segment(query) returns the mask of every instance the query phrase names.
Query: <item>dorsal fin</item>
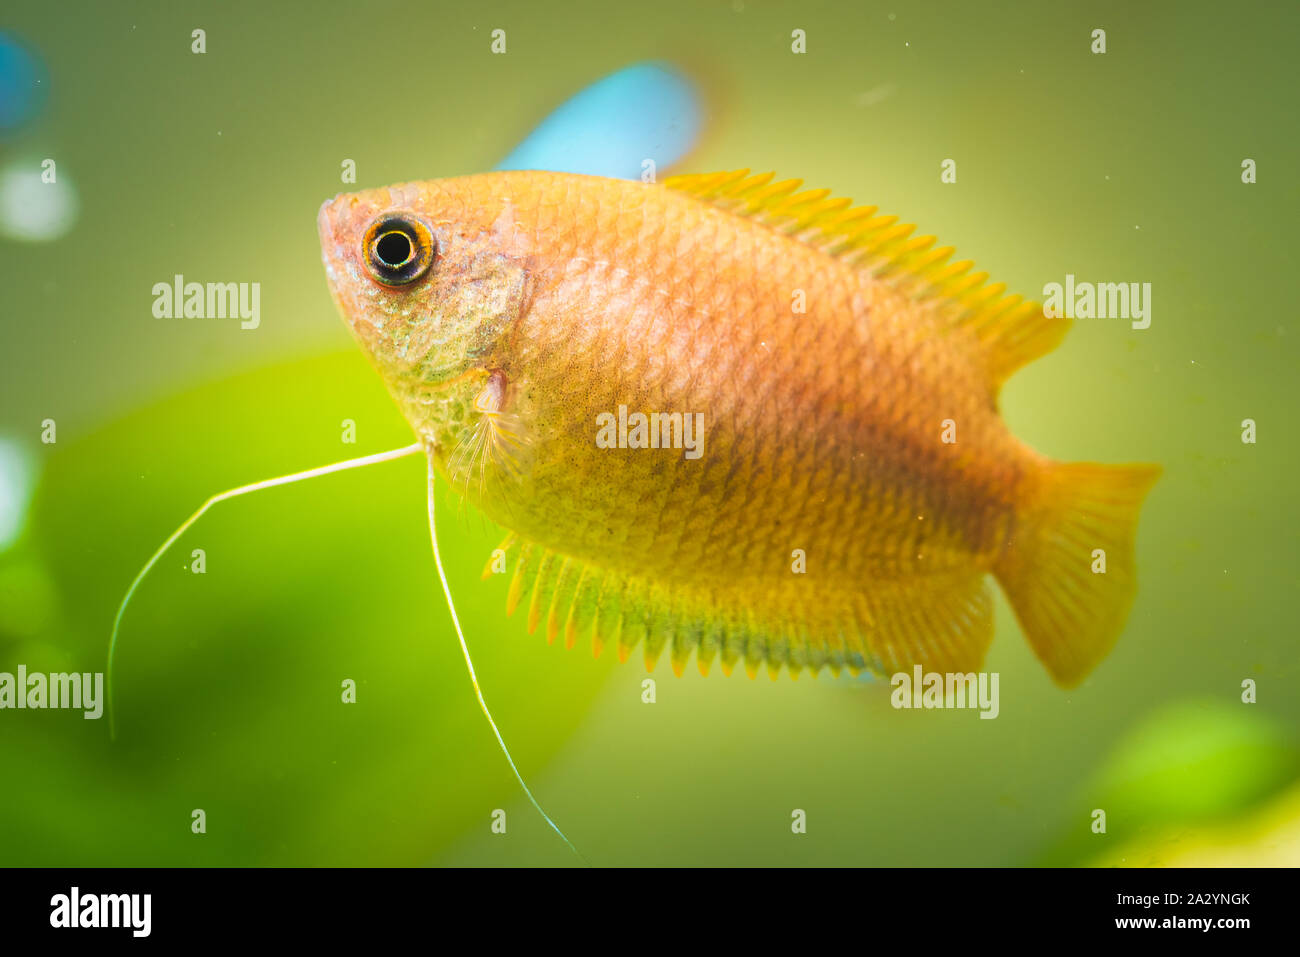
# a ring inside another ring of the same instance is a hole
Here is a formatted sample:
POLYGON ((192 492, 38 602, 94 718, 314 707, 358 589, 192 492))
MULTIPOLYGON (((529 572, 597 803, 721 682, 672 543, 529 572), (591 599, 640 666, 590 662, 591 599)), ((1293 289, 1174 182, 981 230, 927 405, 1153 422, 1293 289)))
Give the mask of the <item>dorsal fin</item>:
POLYGON ((933 301, 953 323, 969 329, 981 343, 994 392, 1017 368, 1054 349, 1069 328, 1070 319, 1046 315, 1039 303, 1005 294, 1005 284, 988 282, 988 273, 974 272, 972 260, 950 262, 954 247, 937 247, 935 236, 911 237, 915 225, 898 223, 898 216, 880 215, 876 206, 853 207, 851 199, 834 197, 825 189, 799 191, 802 180, 776 181, 773 173, 751 175, 747 169, 724 172, 673 176, 664 181, 663 186, 730 212, 756 220, 885 280, 910 297, 933 301))

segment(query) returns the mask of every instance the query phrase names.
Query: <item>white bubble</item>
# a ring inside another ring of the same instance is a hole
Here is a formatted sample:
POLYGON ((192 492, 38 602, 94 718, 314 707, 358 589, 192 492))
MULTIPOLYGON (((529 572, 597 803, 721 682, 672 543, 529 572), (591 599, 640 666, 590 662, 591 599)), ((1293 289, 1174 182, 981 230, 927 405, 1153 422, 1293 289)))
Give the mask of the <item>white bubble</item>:
POLYGON ((16 541, 25 523, 27 512, 34 486, 34 465, 25 448, 12 439, 0 437, 0 550, 6 549, 16 541))
POLYGON ((29 160, 21 163, 12 163, 0 172, 0 235, 10 239, 35 242, 52 241, 65 235, 75 223, 79 209, 79 204, 76 191, 64 172, 59 171, 55 183, 42 182, 40 163, 29 160))

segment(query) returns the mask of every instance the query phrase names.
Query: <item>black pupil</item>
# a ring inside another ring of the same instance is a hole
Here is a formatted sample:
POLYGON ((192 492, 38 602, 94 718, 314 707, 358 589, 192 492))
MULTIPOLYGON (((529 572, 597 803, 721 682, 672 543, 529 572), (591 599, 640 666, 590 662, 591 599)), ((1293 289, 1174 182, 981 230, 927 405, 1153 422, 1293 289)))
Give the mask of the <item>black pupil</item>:
POLYGON ((410 238, 400 232, 393 231, 385 234, 378 239, 375 248, 377 258, 384 264, 391 267, 398 267, 404 264, 411 258, 413 250, 410 238))

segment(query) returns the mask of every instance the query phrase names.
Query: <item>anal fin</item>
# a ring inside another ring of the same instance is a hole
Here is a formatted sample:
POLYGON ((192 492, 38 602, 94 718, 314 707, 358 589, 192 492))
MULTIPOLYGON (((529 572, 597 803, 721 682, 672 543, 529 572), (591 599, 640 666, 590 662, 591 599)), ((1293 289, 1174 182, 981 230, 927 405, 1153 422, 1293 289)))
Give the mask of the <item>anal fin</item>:
POLYGON ((667 650, 675 673, 682 674, 693 651, 702 674, 717 660, 726 675, 742 662, 751 679, 765 669, 773 679, 783 670, 796 679, 805 669, 814 676, 826 667, 832 672, 870 670, 885 676, 917 666, 942 672, 978 670, 992 638, 992 609, 983 571, 972 569, 894 581, 876 581, 866 590, 823 593, 815 581, 783 582, 757 599, 733 589, 714 591, 654 583, 604 569, 535 545, 524 544, 508 604, 517 605, 525 594, 530 596, 529 631, 545 621, 548 640, 563 632, 568 648, 589 633, 597 656, 605 643, 613 641, 623 662, 639 649, 649 671, 667 650))

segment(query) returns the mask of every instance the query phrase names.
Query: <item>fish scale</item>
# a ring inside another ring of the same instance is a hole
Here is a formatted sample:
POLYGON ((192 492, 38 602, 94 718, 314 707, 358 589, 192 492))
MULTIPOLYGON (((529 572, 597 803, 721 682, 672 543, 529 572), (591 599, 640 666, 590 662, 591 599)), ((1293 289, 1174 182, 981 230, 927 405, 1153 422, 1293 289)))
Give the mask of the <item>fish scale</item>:
POLYGON ((1055 463, 1012 437, 997 412, 997 391, 1008 374, 1057 345, 1069 323, 1014 295, 891 215, 766 175, 735 171, 647 184, 537 171, 493 173, 342 195, 322 206, 319 229, 335 301, 413 428, 451 483, 512 532, 517 565, 507 608, 528 600, 528 624, 570 644, 587 631, 597 652, 612 642, 625 661, 639 647, 649 668, 665 653, 679 674, 693 652, 700 670, 807 671, 979 668, 993 632, 987 575, 1000 581, 1035 652, 1060 684, 1075 684, 1110 650, 1133 598, 1135 520, 1156 467, 1055 463), (681 448, 604 448, 596 440, 603 416, 616 417, 631 413, 703 415, 699 458, 681 448), (368 244, 381 223, 393 223, 434 252, 426 273, 393 279, 368 244), (1088 570, 1094 547, 1109 553, 1106 578, 1088 570), (942 437, 949 419, 956 427, 956 443, 942 437))

